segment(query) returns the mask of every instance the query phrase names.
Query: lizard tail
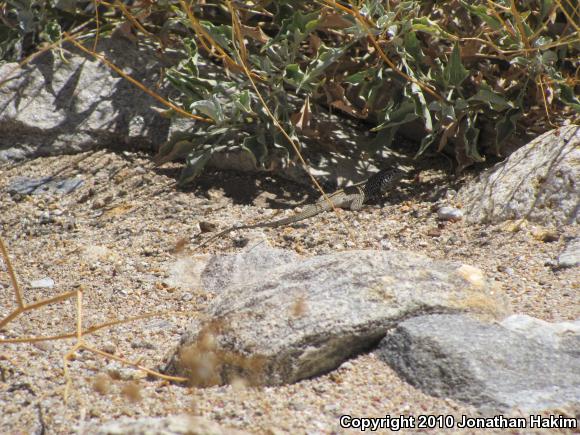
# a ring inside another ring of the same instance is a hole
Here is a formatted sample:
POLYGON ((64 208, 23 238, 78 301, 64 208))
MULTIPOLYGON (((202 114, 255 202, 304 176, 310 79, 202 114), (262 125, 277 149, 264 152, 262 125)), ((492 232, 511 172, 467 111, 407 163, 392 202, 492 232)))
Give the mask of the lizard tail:
POLYGON ((241 227, 237 227, 243 229, 251 229, 263 227, 270 227, 270 228, 289 225, 296 223, 309 218, 315 216, 325 209, 325 207, 318 204, 312 204, 305 208, 302 212, 292 215, 288 217, 277 220, 270 222, 260 223, 252 225, 248 225, 241 227))
POLYGON ((270 222, 265 222, 249 225, 236 226, 228 228, 209 238, 197 246, 201 248, 208 244, 235 230, 253 229, 260 228, 270 228, 288 225, 307 219, 316 215, 325 209, 323 205, 313 204, 308 207, 303 211, 288 217, 270 222))

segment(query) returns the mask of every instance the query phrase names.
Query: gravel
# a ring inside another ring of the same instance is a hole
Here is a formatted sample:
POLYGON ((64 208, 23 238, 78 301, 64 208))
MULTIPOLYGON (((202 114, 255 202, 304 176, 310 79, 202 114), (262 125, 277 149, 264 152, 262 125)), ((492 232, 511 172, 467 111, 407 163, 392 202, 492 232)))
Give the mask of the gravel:
MULTIPOLYGON (((372 205, 359 212, 326 213, 307 221, 304 225, 259 231, 237 231, 197 252, 194 246, 213 233, 200 234, 200 222, 204 231, 264 219, 263 209, 293 208, 292 204, 314 201, 315 193, 305 197, 301 188, 263 176, 254 177, 230 173, 204 175, 194 190, 177 190, 171 186, 177 174, 177 165, 152 170, 147 156, 100 151, 72 156, 40 158, 11 167, 0 167, 0 225, 27 304, 82 288, 82 311, 84 327, 156 312, 159 316, 108 326, 84 337, 85 345, 155 369, 175 346, 191 317, 204 308, 214 295, 203 290, 192 276, 189 286, 170 286, 167 281, 179 261, 209 252, 234 252, 250 237, 264 235, 273 246, 292 249, 303 255, 329 253, 337 249, 406 249, 436 258, 454 260, 477 266, 500 285, 514 311, 548 321, 561 321, 577 319, 578 267, 558 270, 552 267, 568 240, 579 236, 578 227, 564 226, 550 229, 550 243, 537 236, 537 225, 470 225, 463 221, 439 221, 432 187, 450 184, 441 170, 423 171, 423 182, 405 183, 382 206, 372 205), (51 191, 33 196, 11 195, 6 188, 18 177, 56 176, 83 179, 78 188, 68 193, 51 191), (45 276, 54 281, 54 287, 31 288, 29 283, 45 276), (256 186, 248 201, 247 185, 256 186)), ((254 432, 288 433, 319 433, 340 432, 339 419, 342 414, 363 417, 408 414, 477 415, 473 408, 447 399, 431 397, 401 381, 389 367, 371 354, 359 356, 327 375, 285 386, 259 389, 241 385, 194 389, 147 377, 144 372, 86 350, 77 351, 68 365, 71 385, 67 403, 64 399, 63 357, 75 345, 74 339, 0 345, 0 433, 45 431, 68 434, 82 427, 94 427, 119 417, 162 416, 189 412, 228 427, 254 432)), ((76 322, 76 299, 70 298, 30 311, 0 328, 0 339, 74 333, 76 322)), ((0 261, 1 317, 7 316, 17 306, 4 261, 0 261)), ((461 203, 448 205, 461 210, 461 203)))

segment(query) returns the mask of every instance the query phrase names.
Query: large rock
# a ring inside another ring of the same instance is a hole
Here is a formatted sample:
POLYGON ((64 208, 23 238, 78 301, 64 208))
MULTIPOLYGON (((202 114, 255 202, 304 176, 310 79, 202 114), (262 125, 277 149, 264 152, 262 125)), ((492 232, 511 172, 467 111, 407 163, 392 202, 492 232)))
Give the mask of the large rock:
POLYGON ((473 312, 499 318, 506 314, 505 303, 497 294, 478 269, 470 266, 438 261, 409 252, 354 251, 304 258, 268 248, 261 243, 240 254, 212 259, 201 277, 205 289, 217 295, 206 314, 207 321, 196 320, 184 334, 180 345, 169 359, 165 371, 191 378, 193 383, 201 386, 226 383, 241 377, 250 383, 273 385, 293 382, 329 371, 351 357, 375 346, 393 326, 404 318, 432 313, 473 312))
MULTIPOLYGON (((125 147, 155 149, 169 137, 171 130, 185 129, 192 121, 182 119, 171 121, 161 117, 152 107, 162 107, 159 102, 116 74, 98 60, 78 52, 74 47, 67 44, 64 53, 66 63, 54 52, 47 52, 22 68, 13 63, 0 65, 0 80, 10 77, 0 89, 0 161, 15 160, 42 155, 55 155, 89 150, 98 146, 125 147)), ((100 42, 98 51, 108 59, 144 85, 164 96, 168 95, 169 89, 157 89, 161 66, 170 66, 177 59, 162 58, 154 51, 144 46, 138 47, 121 37, 100 42)))
POLYGON ((578 222, 580 198, 580 128, 575 126, 568 126, 547 132, 515 152, 508 158, 480 176, 476 182, 468 184, 459 191, 459 200, 463 203, 468 222, 500 222, 506 220, 523 218, 546 225, 574 224, 578 222))
POLYGON ((580 405, 580 358, 537 337, 545 336, 536 331, 530 338, 527 334, 511 331, 497 324, 484 323, 464 315, 430 315, 406 320, 388 334, 381 344, 377 354, 389 364, 408 382, 430 394, 442 397, 450 397, 479 407, 484 413, 508 410, 516 408, 525 412, 534 412, 568 406, 572 407, 580 405))

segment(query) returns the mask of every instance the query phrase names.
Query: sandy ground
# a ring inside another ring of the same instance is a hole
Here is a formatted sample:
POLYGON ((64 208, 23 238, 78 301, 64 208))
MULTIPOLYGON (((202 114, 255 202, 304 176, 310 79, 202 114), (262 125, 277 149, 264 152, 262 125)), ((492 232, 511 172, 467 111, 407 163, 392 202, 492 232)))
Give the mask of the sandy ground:
MULTIPOLYGON (((79 155, 44 158, 0 169, 0 216, 1 232, 21 284, 26 305, 82 288, 82 319, 84 328, 155 311, 159 316, 106 327, 84 337, 85 345, 155 369, 178 341, 191 316, 203 309, 213 297, 194 285, 177 287, 167 283, 180 259, 201 253, 238 251, 249 233, 239 230, 197 252, 194 246, 208 234, 199 235, 199 221, 215 225, 221 229, 239 222, 254 222, 315 199, 316 193, 271 177, 225 173, 204 175, 194 190, 180 191, 171 186, 178 168, 151 169, 149 157, 103 151, 79 155), (81 176, 85 184, 67 196, 50 194, 20 198, 9 195, 5 188, 18 176, 47 176, 81 176), (31 288, 30 282, 47 277, 55 281, 53 288, 31 288)), ((431 397, 402 382, 390 368, 370 354, 360 356, 327 375, 284 387, 268 388, 218 387, 194 389, 147 377, 143 372, 84 349, 76 352, 68 365, 70 386, 65 404, 63 358, 76 342, 72 339, 0 345, 0 433, 81 433, 120 416, 162 416, 180 413, 198 414, 223 425, 260 433, 340 433, 339 416, 432 415, 477 416, 476 410, 450 400, 431 397)), ((294 227, 262 230, 270 244, 310 255, 349 249, 403 249, 478 266, 503 289, 515 312, 528 314, 551 322, 578 318, 578 268, 556 271, 551 267, 569 237, 578 236, 578 227, 546 229, 531 224, 516 232, 510 224, 487 226, 437 222, 434 204, 450 184, 441 170, 423 172, 417 181, 403 184, 383 205, 374 204, 359 212, 341 212, 340 217, 353 230, 349 232, 334 213, 326 213, 294 227), (547 229, 555 241, 543 241, 547 229)), ((74 333, 77 316, 76 300, 71 298, 24 313, 0 329, 0 340, 74 333)), ((0 261, 0 318, 16 309, 16 298, 4 263, 0 261)))

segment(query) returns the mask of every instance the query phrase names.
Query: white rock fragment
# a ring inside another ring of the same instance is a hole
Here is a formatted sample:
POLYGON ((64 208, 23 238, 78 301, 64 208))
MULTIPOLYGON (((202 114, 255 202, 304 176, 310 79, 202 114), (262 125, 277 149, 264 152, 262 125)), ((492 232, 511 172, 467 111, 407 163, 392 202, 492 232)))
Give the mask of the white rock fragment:
POLYGON ((30 283, 30 287, 33 288, 53 288, 55 283, 54 280, 49 277, 47 277, 40 279, 31 281, 30 283))
POLYGON ((459 209, 453 207, 445 206, 439 209, 437 213, 438 219, 442 220, 451 221, 460 221, 463 217, 463 212, 459 209))

